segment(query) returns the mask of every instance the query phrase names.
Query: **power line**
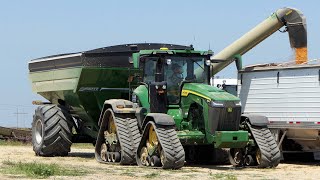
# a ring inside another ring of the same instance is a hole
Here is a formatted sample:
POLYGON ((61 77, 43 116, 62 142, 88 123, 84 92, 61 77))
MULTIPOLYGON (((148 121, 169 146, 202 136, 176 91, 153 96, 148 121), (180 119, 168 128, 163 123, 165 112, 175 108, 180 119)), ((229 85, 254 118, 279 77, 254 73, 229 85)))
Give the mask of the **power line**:
POLYGON ((17 119, 17 129, 19 126, 19 115, 27 114, 29 113, 19 112, 19 110, 17 107, 17 112, 16 113, 12 113, 16 115, 17 119))
POLYGON ((34 108, 36 106, 32 105, 27 105, 13 104, 2 104, 1 102, 0 106, 8 106, 21 107, 32 108, 33 107, 34 108))

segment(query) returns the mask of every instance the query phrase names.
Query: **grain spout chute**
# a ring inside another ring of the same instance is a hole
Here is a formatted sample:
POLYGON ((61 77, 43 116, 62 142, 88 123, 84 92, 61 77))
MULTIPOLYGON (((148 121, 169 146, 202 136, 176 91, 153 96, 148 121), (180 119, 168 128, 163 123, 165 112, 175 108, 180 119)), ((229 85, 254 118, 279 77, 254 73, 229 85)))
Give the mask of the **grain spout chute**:
POLYGON ((272 34, 284 26, 286 27, 285 31, 287 31, 289 35, 290 46, 296 50, 296 63, 304 63, 307 58, 307 36, 306 19, 302 12, 296 9, 287 7, 279 9, 270 16, 247 33, 217 54, 211 57, 212 60, 217 59, 225 59, 225 61, 217 64, 212 64, 212 75, 216 74, 235 60, 235 55, 242 55, 270 36, 272 34))

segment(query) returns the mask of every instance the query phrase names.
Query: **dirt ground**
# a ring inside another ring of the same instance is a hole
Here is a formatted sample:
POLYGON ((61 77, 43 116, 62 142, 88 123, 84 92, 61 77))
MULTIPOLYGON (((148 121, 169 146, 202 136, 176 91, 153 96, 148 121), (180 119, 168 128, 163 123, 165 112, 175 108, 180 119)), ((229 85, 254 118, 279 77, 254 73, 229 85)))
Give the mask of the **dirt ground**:
MULTIPOLYGON (((172 170, 150 169, 133 166, 107 165, 96 162, 94 158, 93 148, 85 148, 73 147, 68 157, 39 157, 35 156, 31 146, 0 146, 0 168, 4 166, 2 162, 7 160, 19 162, 30 162, 55 163, 69 168, 78 169, 85 169, 89 172, 85 176, 77 177, 78 176, 70 177, 63 176, 59 177, 51 177, 48 179, 69 179, 67 180, 76 179, 163 179, 212 179, 320 179, 320 162, 304 163, 283 163, 274 169, 237 168, 232 167, 231 165, 216 166, 186 166, 179 170, 172 170)), ((24 179, 24 177, 7 174, 0 174, 0 179, 10 179, 15 178, 24 179)))

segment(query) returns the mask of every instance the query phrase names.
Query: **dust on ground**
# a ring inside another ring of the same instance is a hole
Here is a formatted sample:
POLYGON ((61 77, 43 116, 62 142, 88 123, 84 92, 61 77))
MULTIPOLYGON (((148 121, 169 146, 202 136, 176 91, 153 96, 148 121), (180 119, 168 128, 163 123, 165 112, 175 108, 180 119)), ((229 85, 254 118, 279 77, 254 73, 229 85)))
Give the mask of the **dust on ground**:
MULTIPOLYGON (((94 158, 94 148, 73 147, 68 157, 41 157, 35 156, 31 146, 0 146, 0 168, 4 166, 3 162, 7 160, 18 162, 30 162, 55 163, 75 170, 76 171, 80 169, 86 170, 89 172, 84 176, 78 177, 62 176, 58 177, 56 176, 48 178, 51 179, 120 179, 159 179, 163 180, 168 179, 237 179, 319 179, 320 166, 319 162, 293 164, 283 163, 277 167, 272 169, 239 168, 235 168, 229 165, 191 166, 186 166, 179 170, 168 170, 144 168, 135 166, 126 166, 103 164, 98 163, 94 158)), ((0 174, 0 179, 13 179, 11 178, 28 179, 23 177, 9 174, 0 174)))

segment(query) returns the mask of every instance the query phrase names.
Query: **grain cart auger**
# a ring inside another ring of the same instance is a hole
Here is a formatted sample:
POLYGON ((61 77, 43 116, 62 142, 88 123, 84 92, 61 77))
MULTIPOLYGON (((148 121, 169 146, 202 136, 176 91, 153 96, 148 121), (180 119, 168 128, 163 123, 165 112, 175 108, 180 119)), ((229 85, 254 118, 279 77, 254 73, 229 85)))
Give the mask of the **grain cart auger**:
MULTIPOLYGON (((306 51, 307 45, 307 39, 306 18, 299 10, 292 8, 281 8, 261 23, 230 45, 214 56, 211 57, 211 60, 222 59, 223 61, 211 65, 212 75, 214 75, 234 61, 236 61, 237 69, 241 70, 241 56, 282 27, 285 26, 284 32, 288 31, 291 48, 295 48, 297 53, 299 50, 306 51)), ((240 124, 240 129, 248 131, 250 135, 254 140, 254 147, 250 143, 245 149, 231 148, 229 156, 231 163, 235 165, 248 164, 256 164, 260 167, 272 167, 277 166, 280 160, 280 151, 270 131, 267 127, 268 121, 266 117, 249 114, 242 114, 240 124)))

